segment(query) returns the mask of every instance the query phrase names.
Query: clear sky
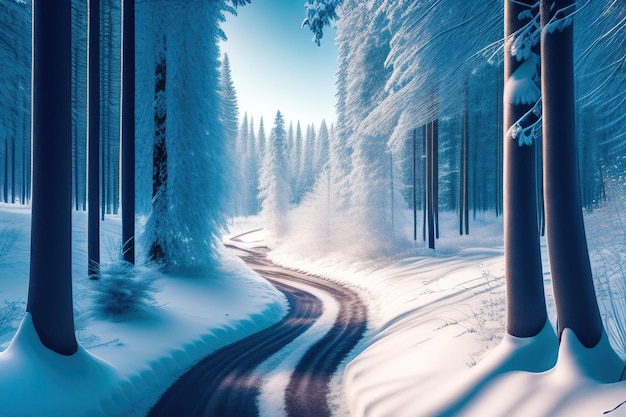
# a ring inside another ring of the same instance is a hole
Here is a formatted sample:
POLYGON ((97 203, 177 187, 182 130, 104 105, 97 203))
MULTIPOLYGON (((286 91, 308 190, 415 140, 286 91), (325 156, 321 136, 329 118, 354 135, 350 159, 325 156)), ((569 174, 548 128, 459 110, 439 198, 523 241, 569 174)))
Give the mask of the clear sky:
POLYGON ((334 29, 327 28, 320 48, 312 40, 312 32, 300 26, 305 15, 304 0, 252 0, 251 4, 237 8, 237 16, 227 15, 227 21, 221 25, 229 40, 221 44, 221 49, 229 55, 233 80, 236 88, 241 118, 246 110, 254 118, 256 127, 262 115, 269 134, 277 109, 281 111, 287 123, 300 121, 303 127, 312 122, 317 128, 323 118, 329 124, 335 121, 335 73, 337 69, 337 49, 334 43, 334 29))

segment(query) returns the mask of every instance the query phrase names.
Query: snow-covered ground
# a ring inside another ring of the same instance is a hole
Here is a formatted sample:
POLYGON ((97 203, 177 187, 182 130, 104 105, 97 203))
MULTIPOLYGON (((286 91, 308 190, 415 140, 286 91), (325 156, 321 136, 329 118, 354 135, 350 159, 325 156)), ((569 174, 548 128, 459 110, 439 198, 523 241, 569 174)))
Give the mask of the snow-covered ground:
MULTIPOLYGON (((426 416, 575 416, 586 417, 599 415, 626 416, 626 382, 604 383, 618 380, 623 371, 625 318, 623 311, 624 258, 623 202, 606 202, 602 209, 586 216, 589 244, 600 306, 609 334, 595 350, 586 349, 567 331, 559 349, 553 327, 548 324, 542 333, 531 341, 507 337, 503 340, 505 321, 504 259, 501 240, 501 225, 498 218, 475 222, 470 236, 460 238, 448 230, 449 240, 441 239, 437 252, 424 249, 419 241, 415 248, 397 257, 357 262, 337 253, 320 257, 310 245, 307 250, 287 242, 270 253, 277 263, 329 277, 358 289, 369 302, 371 326, 368 335, 347 365, 343 378, 337 378, 345 393, 345 403, 339 405, 337 416, 379 417, 426 416), (608 339, 621 358, 608 349, 608 339)), ((542 239, 546 301, 551 323, 555 323, 556 317, 545 239, 542 239)))
MULTIPOLYGON (((77 336, 82 348, 70 358, 56 355, 41 346, 27 314, 23 321, 28 284, 30 209, 3 205, 0 209, 0 231, 5 245, 15 237, 5 259, 0 259, 0 300, 5 300, 0 311, 0 338, 4 352, 0 353, 0 416, 143 416, 158 397, 186 368, 210 352, 278 321, 286 313, 286 300, 280 293, 250 270, 237 258, 225 251, 222 264, 216 267, 214 272, 203 277, 157 277, 158 292, 154 292, 155 306, 117 319, 105 318, 94 313, 95 283, 87 279, 86 238, 86 214, 81 212, 74 213, 73 256, 73 271, 77 336), (10 342, 21 321, 19 335, 10 342)), ((116 260, 121 231, 119 218, 111 216, 102 223, 103 266, 116 260)))
MULTIPOLYGON (((626 416, 626 382, 602 383, 602 371, 610 371, 609 379, 618 378, 622 371, 620 358, 610 358, 603 349, 588 351, 567 333, 558 354, 552 327, 548 324, 541 335, 530 343, 510 337, 504 338, 504 266, 500 219, 478 218, 467 238, 443 232, 436 251, 424 249, 421 242, 395 256, 366 261, 337 253, 321 257, 314 246, 284 244, 270 253, 274 260, 288 266, 326 276, 359 290, 369 306, 370 329, 335 380, 331 401, 337 417, 393 417, 430 415, 501 416, 626 416)), ((93 314, 94 283, 86 279, 85 213, 74 213, 74 271, 77 335, 83 349, 71 358, 54 355, 39 346, 27 315, 23 321, 28 281, 29 209, 4 205, 0 207, 0 232, 6 237, 0 247, 0 297, 5 300, 0 313, 2 352, 0 356, 0 415, 143 416, 160 393, 183 371, 201 356, 278 320, 287 311, 284 298, 227 251, 222 264, 208 277, 157 277, 156 306, 114 321, 93 314), (10 341, 21 321, 19 336, 10 341)), ((600 305, 609 334, 605 340, 624 358, 624 292, 624 251, 623 202, 610 203, 586 217, 589 244, 600 305)), ((284 352, 261 366, 270 371, 260 403, 266 417, 280 415, 282 399, 278 387, 284 386, 298 356, 284 352)), ((119 236, 119 219, 110 216, 103 224, 103 263, 112 263, 116 258, 119 236)), ((546 301, 552 324, 556 320, 550 274, 544 242, 546 301)), ((233 233, 253 230, 258 224, 258 218, 232 224, 233 233)), ((264 238, 262 230, 245 237, 252 245, 264 238)), ((455 221, 442 216, 444 230, 455 221)), ((325 314, 333 315, 332 305, 325 314)))

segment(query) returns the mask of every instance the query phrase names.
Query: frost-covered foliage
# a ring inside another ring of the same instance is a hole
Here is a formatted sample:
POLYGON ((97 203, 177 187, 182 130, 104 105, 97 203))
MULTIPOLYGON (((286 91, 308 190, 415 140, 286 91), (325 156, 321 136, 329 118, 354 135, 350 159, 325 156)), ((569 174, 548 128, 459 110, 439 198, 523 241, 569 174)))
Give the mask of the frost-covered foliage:
MULTIPOLYGON (((325 229, 327 224, 349 224, 350 234, 363 244, 362 255, 375 257, 406 246, 408 236, 404 234, 407 220, 403 213, 408 203, 402 198, 407 161, 407 133, 434 119, 451 121, 444 126, 459 126, 453 119, 461 117, 464 86, 469 79, 483 80, 482 71, 493 67, 486 55, 496 49, 502 37, 502 4, 498 1, 459 3, 421 1, 347 0, 342 2, 328 1, 309 1, 306 5, 307 23, 319 41, 323 24, 336 17, 339 64, 337 79, 337 124, 329 140, 328 168, 319 176, 313 193, 306 200, 308 207, 325 207, 325 215, 308 217, 319 220, 319 230, 325 229)), ((483 88, 472 87, 472 94, 481 97, 475 108, 498 108, 496 77, 491 77, 491 81, 483 88)), ((439 139, 447 146, 440 151, 447 152, 455 159, 453 140, 461 133, 452 129, 441 132, 449 136, 439 139)), ((480 137, 497 140, 496 122, 480 137)), ((339 227, 332 226, 327 230, 337 239, 343 239, 339 227)), ((441 166, 453 172, 454 164, 444 161, 441 166)), ((484 127, 473 119, 471 124, 477 129, 484 127)), ((454 193, 454 187, 447 187, 445 192, 454 193)), ((456 207, 452 198, 447 206, 456 207)))
POLYGON ((96 314, 106 317, 119 318, 130 313, 138 312, 146 308, 154 307, 156 303, 153 294, 159 290, 156 284, 156 277, 155 273, 145 269, 141 269, 125 261, 118 261, 103 267, 100 272, 100 279, 92 282, 94 307, 96 314))
MULTIPOLYGON (((475 212, 495 207, 496 214, 500 213, 502 194, 502 138, 507 130, 523 144, 537 139, 541 133, 540 112, 539 56, 533 49, 540 41, 539 2, 526 2, 528 8, 518 15, 522 28, 507 40, 507 47, 523 64, 507 83, 502 79, 505 42, 503 38, 503 1, 453 2, 422 0, 309 0, 305 6, 305 23, 312 31, 316 42, 320 41, 324 25, 336 19, 339 62, 337 77, 337 123, 330 141, 329 169, 307 201, 307 207, 327 207, 323 202, 330 201, 326 217, 340 221, 354 221, 354 227, 363 232, 361 242, 371 238, 381 242, 379 248, 385 248, 397 238, 395 231, 404 229, 391 207, 407 207, 401 196, 412 198, 411 157, 411 134, 417 127, 418 167, 420 158, 421 127, 433 119, 439 120, 440 207, 455 210, 458 206, 460 147, 464 102, 468 103, 470 207, 475 212), (512 126, 502 126, 503 95, 510 101, 530 105, 527 118, 512 126), (330 185, 321 187, 323 180, 330 185)), ((603 175, 600 168, 607 157, 614 157, 622 145, 624 112, 620 112, 625 100, 624 43, 626 39, 626 5, 616 0, 607 2, 578 2, 578 12, 564 9, 552 26, 556 29, 574 20, 575 29, 576 67, 581 150, 585 181, 582 186, 586 200, 593 204, 602 192, 603 175)), ((424 181, 422 171, 418 171, 418 209, 422 207, 419 183, 424 181)), ((320 227, 329 222, 325 217, 308 215, 309 219, 320 219, 320 227)), ((341 238, 339 229, 331 227, 330 232, 341 238)), ((370 247, 373 257, 380 253, 370 247)))
POLYGON ((287 138, 282 114, 278 111, 275 118, 274 123, 265 151, 265 155, 260 174, 260 184, 261 214, 267 234, 268 244, 273 245, 280 241, 287 231, 287 216, 289 208, 289 198, 290 182, 288 176, 289 172, 287 158, 287 138))
POLYGON ((617 0, 603 2, 591 1, 584 3, 574 17, 575 42, 574 47, 578 115, 589 115, 593 123, 588 140, 602 145, 613 153, 624 153, 626 141, 626 131, 623 127, 626 122, 626 114, 623 110, 626 103, 626 45, 626 2, 617 0))
POLYGON ((160 44, 164 38, 167 43, 166 110, 167 186, 167 212, 159 227, 149 227, 157 222, 147 222, 145 238, 148 242, 158 240, 165 243, 167 253, 163 269, 173 272, 196 273, 211 267, 226 226, 225 216, 229 211, 230 182, 232 165, 225 131, 220 119, 219 68, 219 52, 217 43, 223 34, 218 24, 224 19, 222 13, 233 4, 225 1, 191 3, 180 1, 155 1, 137 3, 138 42, 145 47, 137 47, 137 119, 138 141, 137 160, 142 179, 136 184, 144 202, 149 200, 152 189, 152 157, 155 127, 154 113, 155 69, 160 44))
POLYGON ((343 0, 309 0, 305 3, 306 15, 302 23, 302 27, 308 26, 314 35, 313 40, 319 47, 323 34, 324 27, 330 25, 331 20, 337 19, 337 7, 343 3, 343 0))

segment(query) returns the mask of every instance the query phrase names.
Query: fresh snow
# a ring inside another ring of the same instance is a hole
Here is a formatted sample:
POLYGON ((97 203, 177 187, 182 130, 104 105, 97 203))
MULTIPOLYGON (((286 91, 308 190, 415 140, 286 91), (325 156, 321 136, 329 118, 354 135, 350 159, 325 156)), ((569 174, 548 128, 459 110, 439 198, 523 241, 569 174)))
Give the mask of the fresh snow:
MULTIPOLYGON (((559 348, 552 324, 557 320, 544 239, 542 245, 546 299, 550 321, 537 337, 526 339, 504 336, 505 314, 504 260, 502 244, 492 241, 502 224, 496 219, 475 225, 470 236, 441 239, 437 252, 423 249, 419 241, 415 249, 400 256, 357 261, 342 254, 329 252, 323 257, 321 248, 286 242, 269 253, 276 262, 333 279, 359 290, 369 305, 370 329, 365 339, 353 353, 337 386, 344 391, 345 404, 340 405, 336 417, 349 415, 361 417, 475 416, 589 417, 613 410, 609 416, 626 416, 626 405, 618 407, 626 398, 626 382, 613 383, 623 376, 624 362, 610 349, 607 334, 594 349, 585 349, 569 330, 565 331, 559 348)), ((606 214, 599 210, 591 218, 590 243, 606 231, 599 225, 606 222, 606 214)), ((448 224, 447 213, 442 213, 444 228, 448 224)), ((350 241, 351 245, 360 246, 368 243, 350 241)), ((441 232, 447 236, 454 232, 449 229, 441 232)), ((592 246, 592 259, 599 249, 592 246)), ((298 218, 291 218, 292 224, 298 226, 298 218)), ((615 237, 622 231, 614 229, 615 237)), ((603 267, 594 262, 596 270, 603 267)))
MULTIPOLYGON (((591 416, 595 415, 626 416, 626 382, 613 383, 624 371, 622 358, 611 353, 608 334, 595 349, 585 349, 567 329, 559 347, 554 332, 555 310, 548 262, 544 262, 544 277, 550 321, 537 337, 526 339, 504 336, 504 258, 498 236, 502 227, 497 219, 476 222, 471 236, 440 239, 438 251, 425 250, 418 241, 415 248, 393 257, 360 260, 334 252, 320 257, 322 247, 284 244, 270 252, 276 262, 329 277, 359 291, 368 304, 370 323, 368 333, 334 378, 330 397, 335 417, 472 416, 591 416)), ((278 320, 286 311, 285 299, 226 250, 222 255, 223 262, 212 277, 161 277, 158 281, 157 305, 120 320, 109 320, 91 315, 90 282, 82 276, 85 265, 85 213, 74 213, 74 270, 78 336, 81 349, 69 358, 54 354, 39 344, 28 314, 24 316, 18 333, 0 355, 0 411, 3 415, 90 416, 143 416, 172 381, 200 357, 278 320)), ((258 401, 263 417, 276 417, 284 414, 284 386, 304 350, 329 329, 338 307, 328 296, 317 294, 326 304, 322 320, 291 345, 256 368, 264 374, 264 386, 258 401)), ((29 208, 0 206, 0 229, 10 226, 23 231, 0 266, 2 295, 7 301, 24 300, 27 292, 29 208)), ((258 218, 232 224, 233 233, 254 231, 240 238, 250 245, 263 244, 264 232, 257 229, 258 218)), ((594 243, 601 231, 602 210, 589 215, 592 264, 597 249, 594 243)), ((103 224, 103 242, 119 241, 119 219, 111 216, 103 224)), ((107 243, 105 254, 114 259, 117 243, 107 243)), ((445 228, 448 221, 444 212, 441 219, 445 228)))
MULTIPOLYGON (((286 300, 280 293, 250 270, 235 256, 224 250, 221 263, 211 274, 204 277, 160 277, 157 282, 161 290, 155 294, 156 306, 127 316, 123 319, 107 319, 93 315, 91 282, 86 278, 86 213, 74 212, 73 269, 76 325, 79 344, 83 345, 76 354, 68 357, 55 354, 39 343, 28 314, 23 318, 19 332, 0 356, 0 416, 143 416, 168 386, 187 368, 207 354, 276 322, 286 313, 286 300)), ((0 204, 0 230, 6 227, 18 228, 22 232, 5 260, 0 263, 0 296, 9 301, 23 301, 27 298, 30 209, 0 204)), ((121 227, 119 218, 112 216, 102 223, 103 263, 116 259, 121 227)), ((3 327, 3 339, 9 339, 16 332, 3 327)))

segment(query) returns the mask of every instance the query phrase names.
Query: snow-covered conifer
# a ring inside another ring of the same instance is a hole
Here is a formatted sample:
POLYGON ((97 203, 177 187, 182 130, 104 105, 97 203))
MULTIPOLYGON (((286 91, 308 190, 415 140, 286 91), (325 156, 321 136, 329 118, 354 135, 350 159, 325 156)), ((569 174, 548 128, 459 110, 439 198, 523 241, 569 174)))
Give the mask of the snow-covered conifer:
MULTIPOLYGON (((223 1, 199 3, 192 8, 183 2, 166 2, 157 1, 139 5, 146 23, 142 28, 142 39, 153 45, 161 39, 167 38, 167 78, 166 82, 167 108, 166 142, 167 152, 167 198, 168 208, 160 228, 151 228, 146 225, 146 236, 158 237, 167 245, 167 255, 162 267, 171 272, 191 273, 204 271, 211 266, 217 254, 215 250, 226 226, 226 214, 229 210, 229 187, 231 163, 225 134, 220 118, 218 40, 224 35, 218 24, 223 20, 222 14, 228 4, 223 1)), ((158 61, 154 51, 140 51, 141 65, 137 72, 142 79, 142 85, 154 94, 154 70, 158 61)), ((143 114, 137 130, 154 139, 154 119, 143 114)), ((154 110, 143 106, 142 111, 154 115, 154 110)), ((152 142, 143 140, 147 148, 152 148, 152 142)), ((153 98, 144 96, 143 100, 153 103, 153 98)))
POLYGON ((254 215, 258 214, 259 207, 258 204, 258 166, 259 160, 262 156, 257 152, 257 136, 255 129, 254 119, 252 116, 250 119, 247 147, 247 151, 245 157, 245 183, 246 187, 244 191, 245 192, 246 202, 244 215, 254 215))
POLYGON ((286 133, 282 114, 278 111, 275 118, 273 127, 266 148, 265 157, 260 172, 260 184, 261 214, 267 234, 268 243, 272 245, 278 243, 288 230, 287 217, 289 206, 289 193, 290 189, 288 176, 287 147, 286 133))
POLYGON ((238 130, 234 161, 236 162, 236 180, 238 185, 235 186, 236 192, 236 208, 235 213, 239 215, 246 215, 245 211, 247 206, 247 193, 246 195, 248 179, 246 175, 247 163, 247 152, 249 136, 248 114, 245 112, 238 130))
POLYGON ((314 168, 316 177, 325 169, 328 162, 329 144, 329 133, 327 125, 325 120, 322 120, 320 125, 315 144, 314 168))
MULTIPOLYGON (((238 126, 239 112, 236 91, 233 83, 231 74, 230 61, 227 54, 225 53, 221 64, 220 81, 220 121, 224 130, 226 144, 226 148, 229 154, 229 159, 234 165, 238 161, 237 156, 240 155, 237 151, 238 144, 238 126)), ((236 202, 238 198, 237 192, 241 189, 238 187, 231 187, 232 195, 228 198, 232 203, 229 207, 229 214, 232 215, 236 214, 238 209, 236 202)), ((232 182, 238 184, 241 180, 241 170, 235 167, 231 170, 232 176, 232 182)))
POLYGON ((232 78, 229 56, 225 53, 221 64, 220 81, 220 89, 221 111, 220 120, 223 126, 225 135, 225 140, 230 144, 234 145, 237 138, 239 113, 236 90, 232 78))

